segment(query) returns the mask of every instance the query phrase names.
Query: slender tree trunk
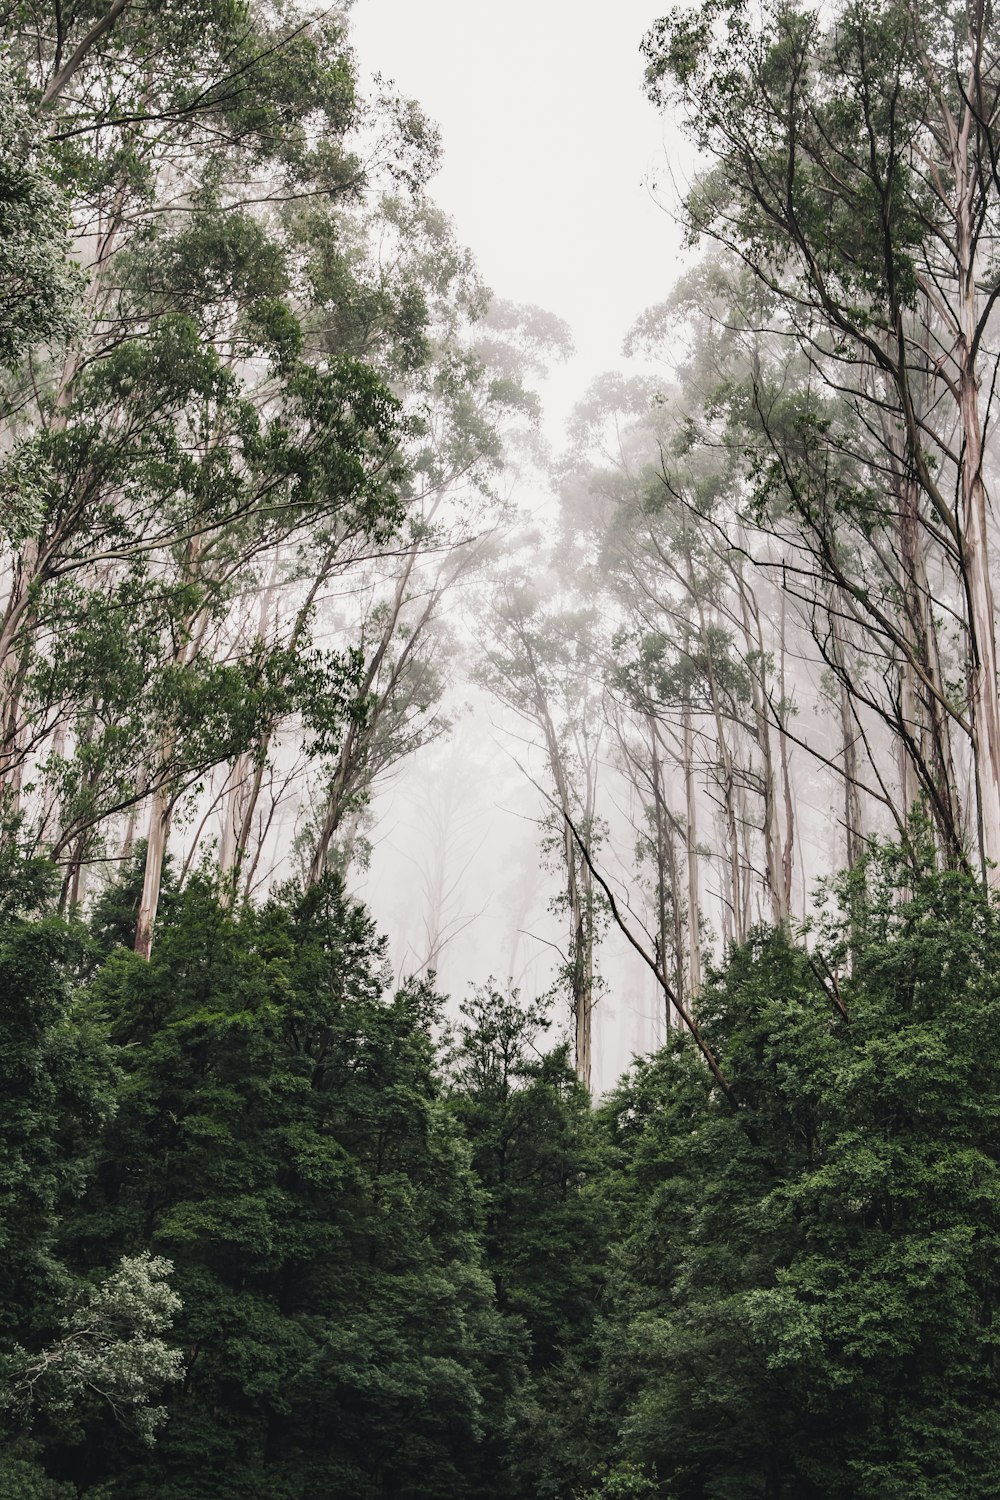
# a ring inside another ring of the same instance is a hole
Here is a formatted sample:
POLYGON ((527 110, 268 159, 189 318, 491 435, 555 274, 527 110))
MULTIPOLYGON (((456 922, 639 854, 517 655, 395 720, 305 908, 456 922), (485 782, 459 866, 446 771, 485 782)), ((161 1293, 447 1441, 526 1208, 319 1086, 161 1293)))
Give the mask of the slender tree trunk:
MULTIPOLYGON (((589 1092, 592 1085, 592 1034, 594 991, 594 889, 590 866, 577 847, 575 835, 563 817, 568 900, 570 915, 570 966, 571 1006, 574 1019, 576 1073, 589 1092)), ((569 812, 570 796, 553 724, 546 708, 543 716, 550 757, 556 756, 552 767, 561 810, 569 812)), ((595 809, 595 786, 591 765, 587 764, 583 801, 584 823, 581 832, 589 852, 595 809)))
POLYGON ((87 836, 82 832, 73 850, 68 877, 68 883, 66 891, 66 903, 70 911, 78 911, 85 899, 90 866, 86 863, 87 845, 87 836))
POLYGON ((970 693, 977 790, 980 856, 984 875, 994 887, 1000 884, 1000 706, 997 693, 997 665, 993 589, 990 575, 987 533, 987 497, 981 471, 983 456, 978 406, 978 382, 973 371, 968 371, 962 383, 962 416, 965 439, 962 472, 964 522, 963 559, 970 623, 970 693))
MULTIPOLYGON (((223 825, 218 858, 220 872, 225 878, 222 888, 224 893, 232 895, 238 882, 240 869, 245 856, 273 730, 269 728, 260 735, 254 758, 244 750, 237 758, 232 769, 230 791, 224 800, 223 825)), ((279 547, 275 552, 268 581, 260 596, 256 637, 259 643, 265 644, 271 631, 271 617, 276 596, 281 554, 279 547)), ((315 586, 310 592, 293 629, 289 647, 294 650, 315 594, 315 586)))
POLYGON ((795 840, 794 801, 791 782, 789 741, 784 729, 789 708, 787 694, 786 671, 787 654, 786 643, 786 616, 787 596, 782 590, 780 602, 780 651, 779 690, 781 699, 779 733, 780 770, 784 804, 784 842, 782 852, 783 895, 786 914, 791 911, 794 867, 794 844, 795 840))
POLYGON ((741 831, 741 873, 742 877, 740 918, 737 936, 738 943, 745 943, 753 922, 753 855, 750 843, 751 820, 748 811, 745 794, 741 788, 738 797, 738 819, 737 826, 741 831))
POLYGON ((980 856, 984 877, 994 886, 1000 886, 1000 703, 998 699, 996 634, 988 536, 989 503, 983 475, 984 452, 976 342, 978 293, 975 218, 978 181, 970 156, 970 140, 974 127, 972 109, 966 106, 955 151, 956 185, 956 240, 958 271, 959 348, 957 352, 960 420, 962 435, 960 474, 962 513, 962 566, 968 607, 970 640, 970 694, 977 791, 980 856))
POLYGON ((688 891, 687 896, 688 938, 688 993, 692 1001, 696 999, 701 986, 700 878, 697 827, 697 804, 693 757, 693 726, 690 706, 686 701, 682 711, 682 734, 685 792, 685 835, 688 891))
POLYGON ((572 853, 572 871, 568 884, 570 894, 572 943, 571 958, 572 975, 571 982, 575 1037, 575 1059, 577 1076, 589 1091, 591 1084, 592 1062, 592 1001, 593 963, 592 944, 588 943, 586 903, 585 891, 581 891, 579 857, 574 849, 572 853))
POLYGON ((864 833, 858 785, 857 727, 854 720, 852 700, 848 684, 848 668, 845 645, 839 620, 837 599, 833 597, 829 613, 832 657, 836 668, 843 782, 843 816, 845 847, 845 865, 848 873, 855 868, 864 850, 864 833))
POLYGON ((140 807, 143 798, 148 787, 149 780, 148 771, 143 771, 139 779, 136 789, 138 796, 129 808, 119 853, 119 859, 123 865, 131 859, 133 851, 140 807))
MULTIPOLYGON (((593 954, 593 884, 589 865, 577 846, 576 839, 567 820, 572 802, 559 741, 542 689, 540 676, 532 660, 536 718, 543 732, 552 777, 556 787, 557 801, 562 814, 567 897, 570 920, 570 979, 572 1012, 574 1019, 576 1072, 582 1083, 590 1090, 592 1067, 593 954)), ((590 766, 586 766, 587 780, 583 802, 584 818, 581 833, 589 853, 593 823, 595 790, 590 766)))
POLYGON ((720 869, 720 889, 722 938, 723 950, 728 949, 735 940, 735 927, 738 905, 738 861, 734 868, 732 841, 730 835, 730 824, 724 808, 720 806, 715 822, 716 830, 717 857, 720 869))
MULTIPOLYGON (((308 887, 317 884, 326 871, 330 848, 342 818, 347 809, 347 797, 358 777, 358 755, 364 751, 359 725, 352 719, 348 727, 328 791, 323 818, 307 876, 308 887)), ((373 690, 395 634, 406 597, 406 592, 418 555, 418 547, 413 547, 408 554, 395 588, 393 598, 377 645, 358 691, 358 700, 363 701, 373 690)), ((412 643, 422 625, 430 616, 433 606, 428 604, 421 621, 410 638, 412 643)), ((380 695, 380 706, 386 702, 389 689, 380 695)))
POLYGON ((917 588, 918 522, 916 485, 904 475, 897 484, 900 556, 903 567, 902 591, 904 596, 903 627, 912 656, 904 655, 899 662, 899 713, 901 734, 896 744, 901 805, 904 816, 908 818, 920 796, 920 781, 918 776, 919 752, 916 758, 914 752, 923 742, 923 725, 914 662, 924 659, 915 614, 923 608, 915 596, 917 588))
POLYGON ((110 30, 119 16, 127 7, 129 0, 113 0, 106 13, 94 22, 69 58, 48 83, 42 96, 41 105, 48 106, 58 99, 92 50, 110 30))
POLYGON ((311 887, 322 879, 327 870, 332 844, 348 807, 348 801, 351 788, 352 771, 356 769, 356 759, 359 737, 356 726, 352 723, 348 728, 327 792, 323 818, 312 856, 307 876, 307 885, 311 887))
MULTIPOLYGON (((669 950, 677 993, 683 993, 683 922, 673 845, 672 832, 666 812, 662 765, 660 760, 655 720, 649 718, 651 783, 653 798, 657 930, 656 957, 663 971, 667 972, 669 950), (668 926, 668 904, 673 918, 668 926)), ((665 1031, 668 1037, 672 1026, 671 1004, 666 1000, 664 1012, 665 1031)))
POLYGON ((148 960, 151 952, 153 932, 161 889, 163 868, 173 808, 173 799, 167 785, 159 785, 153 795, 148 830, 143 884, 137 921, 134 948, 136 953, 148 960))
POLYGON ((766 880, 773 924, 781 927, 788 919, 788 904, 779 811, 778 779, 774 760, 771 731, 771 716, 768 710, 763 674, 766 657, 761 631, 761 624, 755 601, 751 603, 742 573, 736 569, 735 578, 740 604, 747 658, 753 656, 760 665, 749 670, 754 732, 761 754, 761 783, 763 806, 763 828, 766 880))
POLYGON ((20 810, 24 753, 22 741, 21 700, 31 658, 32 647, 30 637, 34 613, 32 594, 39 572, 40 549, 36 539, 29 539, 24 545, 16 566, 0 632, 0 770, 0 792, 3 814, 15 818, 20 810))
MULTIPOLYGON (((707 668, 708 682, 716 734, 717 780, 721 796, 726 828, 725 845, 729 869, 729 883, 731 898, 732 937, 738 945, 745 941, 747 923, 745 917, 741 873, 741 846, 737 808, 737 795, 734 759, 726 731, 726 720, 713 664, 709 656, 707 668)), ((706 621, 702 604, 699 598, 697 604, 702 638, 707 639, 706 621)))
MULTIPOLYGON (((150 955, 155 921, 159 900, 166 849, 177 793, 172 784, 171 769, 177 747, 177 728, 173 722, 163 727, 160 742, 159 770, 152 798, 147 836, 143 886, 136 926, 135 951, 147 960, 150 955)), ((202 610, 186 622, 188 628, 175 652, 174 662, 182 671, 194 660, 203 641, 209 618, 207 611, 202 610)), ((192 583, 197 579, 200 546, 198 539, 192 537, 187 544, 184 568, 192 583)))

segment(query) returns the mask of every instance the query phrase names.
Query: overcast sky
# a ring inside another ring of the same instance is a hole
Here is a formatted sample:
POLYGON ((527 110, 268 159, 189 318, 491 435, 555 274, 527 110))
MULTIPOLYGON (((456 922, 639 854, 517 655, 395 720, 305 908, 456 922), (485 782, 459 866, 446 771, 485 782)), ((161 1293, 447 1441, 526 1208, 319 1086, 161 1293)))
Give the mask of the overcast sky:
POLYGON ((571 366, 550 384, 551 418, 557 421, 594 375, 619 362, 622 336, 641 309, 663 298, 677 274, 680 234, 671 216, 651 195, 650 180, 659 179, 659 197, 670 203, 669 172, 689 154, 643 96, 640 44, 647 27, 667 6, 651 0, 507 0, 501 5, 455 0, 354 0, 351 30, 363 73, 379 72, 417 100, 441 128, 445 163, 431 190, 475 253, 488 283, 501 296, 546 307, 570 323, 578 353, 571 366))
MULTIPOLYGON (((488 284, 499 296, 544 307, 567 320, 578 354, 551 377, 544 392, 547 435, 558 449, 565 415, 597 374, 624 363, 619 350, 625 331, 644 308, 664 298, 678 274, 681 234, 669 211, 652 197, 651 182, 669 208, 671 174, 691 155, 643 97, 641 39, 669 0, 508 0, 497 6, 460 0, 356 0, 351 12, 353 38, 363 75, 378 71, 419 103, 441 129, 445 165, 430 189, 474 252, 488 284)), ((460 997, 470 982, 511 973, 527 994, 542 993, 552 981, 552 950, 562 931, 547 909, 553 881, 539 866, 533 795, 510 756, 495 740, 490 718, 481 713, 461 721, 453 740, 423 753, 379 799, 371 869, 358 890, 393 937, 393 960, 402 973, 422 951, 422 896, 443 843, 449 850, 448 882, 456 882, 445 913, 455 937, 446 945, 438 973, 444 991, 460 997), (449 823, 438 804, 455 790, 449 823), (472 773, 462 784, 449 759, 472 773)), ((598 1087, 610 1085, 635 1049, 652 1046, 656 1033, 648 1018, 660 1006, 646 975, 611 933, 602 960, 615 985, 595 1012, 595 1053, 598 1087)), ((525 493, 518 502, 533 509, 540 497, 525 493)))

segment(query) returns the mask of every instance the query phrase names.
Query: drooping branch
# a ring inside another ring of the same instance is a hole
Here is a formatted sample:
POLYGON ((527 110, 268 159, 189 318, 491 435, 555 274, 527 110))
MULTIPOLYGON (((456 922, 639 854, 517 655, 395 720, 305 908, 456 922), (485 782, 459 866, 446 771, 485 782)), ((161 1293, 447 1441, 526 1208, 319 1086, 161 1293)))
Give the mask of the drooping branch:
POLYGON ((633 933, 621 914, 610 886, 595 865, 585 843, 568 812, 562 809, 566 823, 591 874, 606 896, 612 917, 621 932, 654 975, 666 998, 685 1024, 708 1067, 734 1112, 741 1107, 733 1085, 725 1076, 715 1055, 683 1000, 677 995, 660 967, 633 933))

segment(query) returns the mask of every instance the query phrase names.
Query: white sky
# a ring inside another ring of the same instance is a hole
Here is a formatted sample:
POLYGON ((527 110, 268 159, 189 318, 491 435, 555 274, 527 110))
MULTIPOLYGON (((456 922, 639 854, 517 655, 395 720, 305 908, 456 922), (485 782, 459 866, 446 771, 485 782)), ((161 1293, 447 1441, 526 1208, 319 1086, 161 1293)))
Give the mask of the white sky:
POLYGON ((487 282, 499 296, 542 306, 568 321, 578 354, 546 391, 550 432, 595 375, 619 363, 623 333, 644 307, 663 299, 677 274, 681 236, 674 219, 653 200, 648 183, 656 177, 668 202, 670 163, 690 159, 689 150, 643 96, 640 42, 651 22, 670 7, 667 0, 506 0, 501 6, 468 0, 354 0, 350 28, 363 75, 379 72, 420 103, 441 128, 445 164, 430 188, 476 256, 487 282))
MULTIPOLYGON (((624 334, 642 309, 665 298, 680 269, 681 231, 652 197, 649 182, 657 178, 664 202, 671 203, 670 172, 692 159, 690 150, 643 97, 640 45, 644 33, 671 0, 509 0, 493 6, 469 0, 353 0, 350 28, 363 79, 377 72, 419 103, 441 129, 445 165, 430 187, 498 296, 540 306, 567 320, 578 354, 552 374, 544 390, 546 435, 558 450, 569 409, 601 371, 625 364, 619 351, 624 334)), ((511 972, 529 995, 547 989, 561 926, 546 910, 553 882, 539 867, 534 803, 528 785, 479 715, 456 728, 454 745, 445 742, 414 762, 379 800, 373 863, 358 892, 392 936, 395 962, 404 972, 420 950, 422 904, 439 843, 449 847, 447 914, 455 926, 438 974, 443 990, 457 996, 492 971, 503 981, 511 972), (447 820, 439 805, 457 775, 451 762, 475 772, 447 820)), ((659 1005, 647 977, 612 933, 600 963, 613 989, 595 1010, 595 1060, 598 1088, 608 1086, 627 1063, 632 1049, 649 1047, 657 1036, 650 1018, 659 1005)))

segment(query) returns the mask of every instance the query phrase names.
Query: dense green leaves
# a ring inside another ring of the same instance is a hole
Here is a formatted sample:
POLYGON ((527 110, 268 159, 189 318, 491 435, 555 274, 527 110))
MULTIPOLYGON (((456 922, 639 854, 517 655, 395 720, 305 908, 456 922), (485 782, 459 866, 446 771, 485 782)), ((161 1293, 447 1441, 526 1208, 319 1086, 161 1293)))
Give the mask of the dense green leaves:
MULTIPOLYGON (((115 1413, 91 1412, 84 1446, 68 1430, 53 1450, 54 1472, 94 1492, 134 1497, 341 1493, 426 1497, 463 1493, 483 1441, 505 1425, 505 1393, 518 1387, 519 1339, 498 1315, 478 1244, 480 1195, 454 1122, 438 1095, 429 1030, 439 1002, 419 984, 384 998, 380 944, 365 914, 330 883, 254 910, 230 914, 206 885, 192 884, 163 914, 160 941, 148 965, 126 951, 112 952, 88 987, 79 1024, 105 1037, 119 1068, 114 1117, 106 1120, 93 1157, 79 1152, 68 1168, 79 1204, 69 1212, 70 1190, 36 1170, 31 1199, 21 1198, 20 1219, 33 1247, 41 1236, 24 1211, 35 1198, 51 1218, 57 1191, 63 1204, 63 1251, 81 1271, 98 1276, 123 1257, 167 1256, 180 1305, 171 1346, 184 1363, 183 1386, 167 1396, 169 1421, 152 1452, 128 1435, 115 1413)), ((19 1301, 34 1306, 39 1292, 18 1282, 19 1301)))
POLYGON ((69 205, 57 187, 53 161, 45 154, 29 112, 15 86, 15 71, 8 56, 0 51, 0 366, 6 371, 29 347, 71 327, 73 297, 79 286, 69 255, 69 205))
POLYGON ((607 1370, 626 1452, 647 1464, 676 1496, 987 1496, 996 1486, 995 1284, 1000 1262, 993 1208, 1000 1158, 996 1047, 998 914, 977 886, 962 877, 924 873, 912 879, 889 861, 871 873, 862 930, 831 926, 813 957, 791 946, 784 935, 762 936, 717 975, 700 1003, 702 1023, 742 1102, 736 1115, 720 1106, 684 1052, 641 1067, 608 1106, 614 1135, 634 1172, 631 1227, 619 1258, 607 1370))
POLYGON ((596 1113, 560 1049, 540 1051, 546 1016, 492 985, 473 994, 448 1042, 441 1087, 432 1035, 442 1003, 419 982, 386 994, 382 940, 334 880, 233 909, 202 879, 168 885, 158 942, 148 963, 121 946, 142 863, 97 909, 92 936, 45 914, 51 883, 32 867, 11 868, 0 945, 5 998, 0 1217, 5 1269, 0 1317, 0 1415, 8 1440, 0 1481, 13 1494, 146 1500, 346 1494, 375 1499, 598 1497, 987 1497, 996 1491, 995 1310, 998 1283, 1000 915, 971 878, 907 865, 890 851, 843 883, 808 951, 783 932, 761 932, 706 984, 698 1019, 740 1102, 735 1112, 684 1041, 638 1063, 596 1113))

